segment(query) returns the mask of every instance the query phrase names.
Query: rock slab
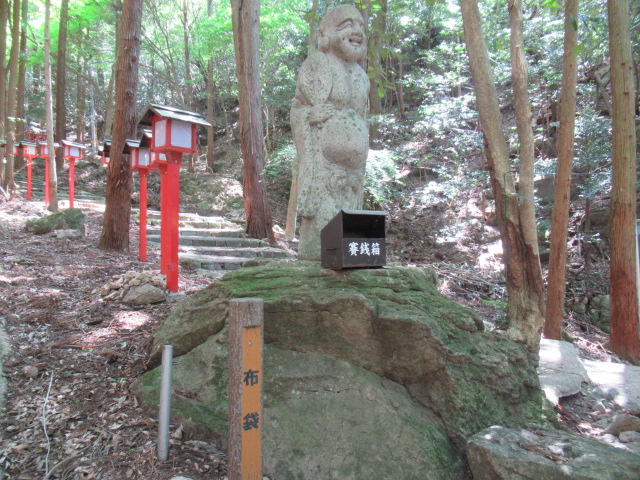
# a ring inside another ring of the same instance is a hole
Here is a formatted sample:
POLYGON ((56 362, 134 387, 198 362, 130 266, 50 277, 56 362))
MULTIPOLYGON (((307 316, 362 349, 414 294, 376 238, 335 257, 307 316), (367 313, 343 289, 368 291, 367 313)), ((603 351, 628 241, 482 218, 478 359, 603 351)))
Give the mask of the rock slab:
POLYGON ((468 442, 467 453, 474 480, 625 480, 640 479, 640 455, 618 449, 598 441, 547 428, 536 426, 515 429, 493 426, 473 436, 468 442))
POLYGON ((581 391, 583 381, 589 384, 589 376, 579 357, 575 346, 568 342, 542 338, 540 345, 540 360, 538 371, 540 382, 547 399, 555 405, 560 398, 576 394, 581 391))
POLYGON ((160 373, 158 366, 162 344, 174 345, 174 379, 173 416, 196 435, 214 441, 226 449, 227 419, 227 303, 232 298, 260 297, 265 305, 264 411, 263 426, 265 474, 273 478, 355 479, 374 478, 420 479, 463 479, 463 455, 467 439, 484 428, 503 422, 514 427, 533 422, 545 423, 548 415, 534 366, 536 361, 523 346, 485 331, 481 320, 472 312, 437 293, 434 271, 416 268, 367 269, 347 271, 327 271, 314 262, 257 261, 253 266, 234 271, 176 306, 154 337, 149 364, 152 369, 134 386, 143 404, 157 409, 160 373))
POLYGON ((85 225, 86 217, 82 210, 75 208, 70 208, 33 220, 28 220, 25 225, 26 230, 37 235, 47 234, 55 230, 74 230, 84 237, 85 233, 85 225))

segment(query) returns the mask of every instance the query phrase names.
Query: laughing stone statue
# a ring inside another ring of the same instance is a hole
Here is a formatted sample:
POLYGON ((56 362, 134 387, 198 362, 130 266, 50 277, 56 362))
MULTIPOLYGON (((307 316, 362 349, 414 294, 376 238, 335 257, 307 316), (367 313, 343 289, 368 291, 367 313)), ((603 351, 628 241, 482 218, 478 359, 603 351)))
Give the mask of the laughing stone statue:
POLYGON ((369 147, 368 130, 365 119, 369 87, 369 80, 364 70, 357 62, 366 57, 367 47, 363 18, 355 6, 341 5, 329 11, 320 24, 318 34, 318 51, 307 58, 301 68, 291 112, 291 125, 299 162, 298 191, 298 212, 301 219, 301 226, 298 258, 302 260, 320 260, 320 230, 342 209, 361 209, 362 202, 365 165, 369 147))

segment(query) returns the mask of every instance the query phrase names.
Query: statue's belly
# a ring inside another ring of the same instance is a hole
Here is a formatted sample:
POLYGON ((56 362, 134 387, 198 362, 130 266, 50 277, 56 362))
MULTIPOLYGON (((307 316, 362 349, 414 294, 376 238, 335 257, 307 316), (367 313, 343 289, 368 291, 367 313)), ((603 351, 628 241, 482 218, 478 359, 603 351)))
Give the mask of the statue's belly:
POLYGON ((363 168, 365 164, 369 147, 368 131, 366 123, 354 110, 349 109, 339 111, 328 120, 323 126, 320 135, 320 145, 323 156, 330 162, 354 170, 363 168))

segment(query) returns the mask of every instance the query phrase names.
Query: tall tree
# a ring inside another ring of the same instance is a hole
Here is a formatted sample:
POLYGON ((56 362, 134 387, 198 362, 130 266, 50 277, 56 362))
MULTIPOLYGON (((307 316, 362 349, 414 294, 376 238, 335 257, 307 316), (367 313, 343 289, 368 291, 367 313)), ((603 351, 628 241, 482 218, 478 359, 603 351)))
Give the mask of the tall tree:
POLYGON ((12 38, 12 44, 10 53, 9 72, 9 82, 7 94, 6 155, 5 172, 3 182, 3 188, 12 198, 15 193, 14 168, 14 147, 18 142, 16 135, 17 94, 17 87, 19 48, 20 14, 21 10, 20 5, 20 0, 13 0, 13 13, 11 34, 12 38))
POLYGON ((611 263, 610 270, 611 316, 610 323, 611 329, 610 348, 623 358, 636 363, 640 362, 640 343, 638 313, 637 268, 636 247, 637 243, 636 228, 636 144, 634 92, 634 68, 629 31, 629 0, 608 0, 609 42, 611 65, 613 144, 613 166, 611 204, 611 263))
POLYGON ((121 24, 121 34, 118 53, 116 83, 116 108, 114 118, 112 141, 106 191, 106 207, 103 222, 103 228, 98 248, 114 251, 126 251, 129 247, 129 228, 131 209, 132 178, 127 159, 122 153, 125 146, 126 138, 135 138, 137 122, 136 100, 137 92, 141 35, 141 21, 143 0, 125 0, 122 11, 121 24))
MULTIPOLYGON (((369 32, 368 45, 368 72, 370 80, 369 101, 369 112, 373 115, 380 115, 382 112, 382 104, 381 100, 384 94, 386 74, 382 64, 382 56, 383 40, 386 28, 387 4, 387 0, 378 0, 378 9, 374 14, 369 32)), ((375 134, 376 132, 370 130, 370 134, 375 134)))
POLYGON ((557 144, 558 154, 550 240, 550 252, 547 295, 544 332, 545 338, 561 340, 566 285, 567 229, 569 215, 572 163, 573 163, 577 72, 577 57, 574 52, 578 39, 578 0, 566 0, 564 24, 564 46, 559 129, 557 144))
POLYGON ((5 93, 7 88, 6 81, 7 77, 6 58, 7 25, 9 12, 9 0, 0 0, 0 139, 5 140, 6 124, 6 97, 5 93))
POLYGON ((120 51, 121 31, 122 8, 122 4, 121 0, 113 0, 110 5, 116 17, 115 32, 116 41, 115 42, 114 49, 116 60, 112 66, 107 89, 107 95, 105 109, 105 121, 103 134, 104 138, 111 138, 114 118, 114 111, 115 107, 114 98, 114 90, 117 73, 117 59, 120 51))
POLYGON ((535 229, 535 224, 524 223, 520 199, 515 190, 514 181, 509 162, 509 153, 505 134, 503 130, 501 112, 483 32, 481 18, 476 0, 460 0, 466 45, 476 96, 477 108, 484 137, 492 184, 496 205, 496 212, 499 223, 504 256, 508 301, 508 314, 509 324, 507 335, 514 340, 526 344, 531 351, 537 351, 539 347, 540 333, 544 321, 541 309, 543 286, 536 247, 530 243, 531 233, 526 230, 535 229))
POLYGON ((259 36, 260 4, 259 0, 232 0, 232 17, 236 63, 240 117, 240 137, 243 160, 243 195, 247 234, 254 238, 268 238, 270 243, 275 244, 270 207, 267 198, 263 172, 266 161, 260 102, 259 49, 259 36))
POLYGON ((24 100, 25 96, 26 71, 27 55, 26 49, 27 41, 28 9, 28 0, 22 0, 21 26, 19 56, 17 102, 17 118, 19 119, 18 134, 18 138, 22 140, 26 126, 25 109, 25 104, 24 100))
MULTIPOLYGON (((183 0, 182 5, 183 41, 184 39, 184 69, 185 75, 184 79, 185 89, 185 101, 187 110, 192 110, 193 106, 193 83, 191 71, 190 32, 191 28, 190 27, 188 3, 188 0, 183 0)), ((191 173, 195 172, 195 155, 189 154, 187 160, 188 171, 191 173)))
POLYGON ((48 150, 49 174, 49 204, 48 209, 53 212, 58 212, 57 176, 57 172, 55 166, 54 143, 53 101, 51 63, 51 46, 50 23, 50 0, 46 0, 45 5, 45 44, 44 48, 45 60, 45 106, 47 141, 48 150))
MULTIPOLYGON (((215 143, 215 121, 214 117, 215 111, 215 95, 214 72, 214 58, 210 56, 207 60, 207 119, 210 124, 207 128, 207 168, 213 172, 215 157, 215 151, 214 147, 215 143)), ((207 14, 211 19, 213 16, 213 0, 207 0, 207 14)))
POLYGON ((69 0, 62 0, 61 5, 59 26, 57 59, 56 78, 56 96, 55 100, 56 104, 56 114, 55 141, 60 145, 56 153, 56 163, 58 170, 62 169, 64 163, 61 139, 62 140, 66 138, 66 104, 65 100, 66 84, 67 31, 69 12, 69 0))
POLYGON ((87 70, 87 59, 85 56, 78 54, 78 72, 80 72, 76 77, 76 112, 77 116, 76 123, 76 141, 80 143, 85 143, 85 118, 86 96, 86 83, 82 76, 87 70))

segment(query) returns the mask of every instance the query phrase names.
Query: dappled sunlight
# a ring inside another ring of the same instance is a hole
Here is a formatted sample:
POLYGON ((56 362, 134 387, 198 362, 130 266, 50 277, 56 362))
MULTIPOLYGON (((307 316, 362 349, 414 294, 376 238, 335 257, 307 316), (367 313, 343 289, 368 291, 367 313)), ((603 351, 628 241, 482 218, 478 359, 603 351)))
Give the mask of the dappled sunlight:
POLYGON ((485 246, 486 251, 482 252, 478 257, 477 266, 483 270, 490 270, 498 272, 503 269, 503 264, 502 259, 503 253, 502 242, 498 240, 485 246))
POLYGON ((138 311, 122 311, 113 313, 112 319, 108 323, 104 322, 105 326, 83 334, 73 342, 86 347, 104 345, 108 343, 113 343, 136 334, 137 330, 149 323, 152 322, 152 318, 146 313, 138 311))
POLYGON ((142 326, 151 321, 149 315, 143 312, 133 311, 127 311, 123 312, 117 312, 115 315, 115 319, 119 328, 123 330, 132 331, 142 326))

